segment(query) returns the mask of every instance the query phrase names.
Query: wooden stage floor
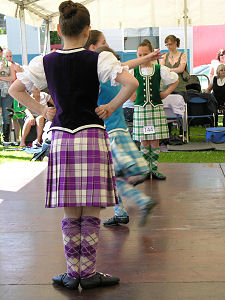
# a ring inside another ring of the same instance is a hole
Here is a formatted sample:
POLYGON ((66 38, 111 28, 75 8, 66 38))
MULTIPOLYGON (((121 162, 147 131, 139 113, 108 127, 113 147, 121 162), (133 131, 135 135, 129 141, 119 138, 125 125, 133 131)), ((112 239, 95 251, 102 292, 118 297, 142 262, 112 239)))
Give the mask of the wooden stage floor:
MULTIPOLYGON (((225 164, 160 164, 160 170, 167 175, 167 180, 163 182, 157 181, 147 181, 138 187, 155 198, 159 203, 150 216, 147 225, 143 228, 138 227, 139 212, 134 204, 126 201, 131 221, 128 226, 121 226, 110 228, 101 227, 100 247, 98 253, 98 270, 104 272, 118 275, 121 279, 120 285, 108 288, 100 288, 83 291, 70 291, 63 288, 52 286, 51 279, 53 275, 65 272, 66 268, 61 235, 61 227, 62 209, 44 209, 46 170, 46 163, 42 162, 8 163, 0 165, 0 300, 61 300, 68 299, 121 300, 185 300, 189 299, 198 300, 225 300, 225 164)), ((102 219, 106 219, 113 215, 113 208, 102 210, 102 219)))

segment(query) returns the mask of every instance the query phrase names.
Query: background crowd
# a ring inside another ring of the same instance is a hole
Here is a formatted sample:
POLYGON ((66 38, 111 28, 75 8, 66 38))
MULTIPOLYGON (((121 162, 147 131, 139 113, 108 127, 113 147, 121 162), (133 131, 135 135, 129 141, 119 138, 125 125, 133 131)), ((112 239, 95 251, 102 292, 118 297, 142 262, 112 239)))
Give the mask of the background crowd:
MULTIPOLYGON (((23 72, 23 67, 13 61, 13 56, 11 51, 7 49, 3 50, 0 46, 0 110, 2 133, 3 141, 7 143, 13 140, 17 144, 23 147, 30 145, 33 140, 32 146, 36 147, 40 147, 42 143, 42 136, 45 123, 44 119, 36 114, 31 112, 19 103, 9 95, 8 90, 17 77, 17 73, 23 72), (13 139, 10 134, 13 129, 13 139)), ((172 93, 182 95, 187 102, 186 94, 190 76, 187 65, 187 59, 186 54, 178 50, 180 45, 180 39, 173 35, 170 35, 165 38, 165 44, 169 50, 160 61, 153 62, 167 67, 172 71, 178 74, 179 80, 179 84, 172 93)), ((216 55, 216 59, 212 60, 211 64, 209 77, 210 83, 204 93, 212 93, 215 97, 217 101, 217 111, 223 115, 223 126, 225 126, 225 66, 225 49, 220 49, 216 55)), ((131 98, 123 106, 124 114, 131 136, 133 132, 133 119, 134 103, 131 98)), ((46 105, 54 105, 51 97, 37 89, 32 92, 33 97, 38 101, 46 105)), ((99 44, 108 46, 105 39, 104 35, 101 37, 105 40, 99 42, 99 30, 92 30, 93 37, 99 44)), ((161 84, 161 90, 164 91, 169 87, 161 84)), ((218 123, 218 113, 216 116, 216 126, 218 123)), ((95 45, 95 49, 89 49, 94 50, 98 48, 98 45, 95 45)), ((135 141, 138 146, 140 146, 139 142, 135 141)), ((169 124, 169 130, 171 130, 171 124, 169 124)), ((176 99, 173 99, 175 106, 176 99)))

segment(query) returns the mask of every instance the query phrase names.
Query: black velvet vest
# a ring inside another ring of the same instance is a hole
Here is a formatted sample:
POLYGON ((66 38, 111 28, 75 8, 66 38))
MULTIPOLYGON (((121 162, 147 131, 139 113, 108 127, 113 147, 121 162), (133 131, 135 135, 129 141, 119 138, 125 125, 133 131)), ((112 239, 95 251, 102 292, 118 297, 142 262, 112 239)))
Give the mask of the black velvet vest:
POLYGON ((93 124, 104 126, 103 121, 96 115, 95 110, 97 103, 99 91, 99 83, 97 70, 98 60, 98 55, 100 54, 88 50, 74 49, 72 50, 51 53, 43 57, 43 62, 49 91, 57 110, 56 116, 53 120, 51 127, 59 127, 74 130, 80 127, 93 124))

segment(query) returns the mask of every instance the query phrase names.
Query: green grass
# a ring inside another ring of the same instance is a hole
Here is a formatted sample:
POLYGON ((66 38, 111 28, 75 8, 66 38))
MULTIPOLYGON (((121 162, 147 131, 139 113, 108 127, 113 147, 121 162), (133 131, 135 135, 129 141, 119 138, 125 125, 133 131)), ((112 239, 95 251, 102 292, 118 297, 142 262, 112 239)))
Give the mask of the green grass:
POLYGON ((225 151, 200 151, 184 152, 178 151, 180 152, 161 152, 159 162, 168 163, 225 163, 225 151))
MULTIPOLYGON (((179 152, 161 152, 159 162, 168 163, 225 163, 225 151, 201 151, 183 152, 177 151, 179 152)), ((10 151, 6 150, 3 146, 0 146, 0 164, 5 162, 12 161, 30 161, 33 156, 32 154, 28 154, 23 151, 10 151)), ((190 130, 191 137, 190 138, 190 142, 205 142, 205 135, 206 129, 200 126, 193 126, 190 130)), ((179 134, 174 128, 173 133, 179 134)))
MULTIPOLYGON (((17 151, 7 150, 2 146, 0 146, 0 164, 3 163, 11 161, 30 161, 33 156, 34 155, 28 154, 24 151, 17 151)), ((13 149, 13 147, 10 147, 10 149, 13 149)))
MULTIPOLYGON (((170 163, 225 163, 225 151, 186 151, 182 152, 180 151, 174 152, 170 151, 172 152, 161 152, 159 162, 170 163)), ((190 141, 188 142, 205 142, 205 139, 206 129, 201 126, 194 126, 190 128, 190 141)), ((178 134, 178 131, 174 129, 171 134, 178 134)), ((218 125, 222 126, 222 123, 218 125)))

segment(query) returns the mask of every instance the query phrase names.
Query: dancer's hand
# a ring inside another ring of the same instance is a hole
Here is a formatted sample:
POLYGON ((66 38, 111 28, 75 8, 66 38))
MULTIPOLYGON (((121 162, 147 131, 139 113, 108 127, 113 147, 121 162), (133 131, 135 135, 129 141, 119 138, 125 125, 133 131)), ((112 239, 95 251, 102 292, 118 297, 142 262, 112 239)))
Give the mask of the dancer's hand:
POLYGON ((162 59, 164 54, 166 53, 160 53, 160 49, 158 49, 156 50, 145 56, 145 57, 148 61, 152 61, 160 59, 162 59))
POLYGON ((52 121, 56 114, 56 108, 54 107, 45 107, 43 112, 42 116, 49 121, 52 121))
POLYGON ((99 117, 100 118, 103 120, 104 120, 110 116, 112 115, 113 111, 110 106, 109 104, 104 104, 106 105, 102 105, 96 108, 95 111, 96 113, 99 117))

